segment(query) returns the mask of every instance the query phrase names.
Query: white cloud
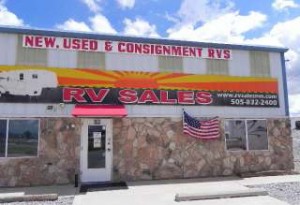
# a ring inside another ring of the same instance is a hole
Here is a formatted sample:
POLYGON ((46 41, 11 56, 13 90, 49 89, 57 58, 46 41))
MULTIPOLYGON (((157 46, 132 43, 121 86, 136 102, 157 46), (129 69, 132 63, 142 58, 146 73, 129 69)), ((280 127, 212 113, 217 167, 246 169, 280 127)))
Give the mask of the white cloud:
POLYGON ((272 7, 276 10, 280 10, 278 11, 284 10, 290 8, 296 8, 300 6, 297 4, 292 0, 275 0, 272 5, 272 7))
POLYGON ((24 24, 23 20, 19 18, 13 13, 6 8, 3 1, 0 1, 0 24, 2 25, 19 26, 24 26, 24 24))
POLYGON ((175 25, 167 30, 168 35, 169 38, 176 39, 200 41, 227 42, 236 43, 240 43, 244 41, 244 34, 249 31, 257 28, 263 26, 268 17, 260 12, 250 11, 248 15, 240 15, 240 11, 234 11, 234 5, 232 1, 216 0, 218 1, 204 0, 200 1, 188 0, 184 0, 181 5, 180 8, 175 16, 168 15, 167 17, 170 21, 175 22, 175 25))
POLYGON ((135 4, 135 0, 117 0, 117 2, 120 6, 123 10, 124 9, 129 8, 129 9, 133 8, 135 4))
POLYGON ((196 27, 191 24, 183 25, 179 28, 171 28, 167 30, 168 35, 169 33, 169 38, 175 39, 179 39, 199 41, 227 42, 236 43, 240 43, 244 41, 244 37, 243 34, 249 31, 262 26, 267 19, 266 15, 262 14, 258 12, 251 11, 248 15, 244 16, 240 15, 238 11, 224 14, 212 20, 207 22, 200 26, 196 27))
POLYGON ((89 18, 89 20, 91 23, 91 27, 93 31, 101 33, 114 34, 118 33, 117 32, 112 26, 109 21, 105 16, 101 14, 98 14, 93 17, 89 18))
POLYGON ((112 26, 107 18, 101 14, 97 14, 94 16, 89 18, 89 24, 88 24, 84 22, 79 22, 72 19, 70 19, 61 24, 57 25, 56 28, 63 30, 68 30, 86 32, 93 32, 111 34, 116 34, 117 32, 112 26))
POLYGON ((291 115, 294 116, 297 114, 300 116, 300 111, 299 113, 300 105, 300 82, 300 69, 299 71, 300 65, 300 29, 291 29, 294 28, 300 28, 300 16, 293 19, 284 22, 280 22, 274 25, 272 29, 261 37, 256 39, 252 39, 245 41, 248 43, 252 43, 265 45, 280 46, 286 47, 290 50, 285 54, 285 58, 289 61, 286 62, 287 74, 288 89, 289 93, 290 105, 291 115))
POLYGON ((129 19, 126 18, 123 22, 125 26, 124 29, 123 33, 126 35, 139 36, 155 37, 159 37, 159 35, 156 30, 156 26, 154 25, 152 25, 148 22, 142 19, 138 18, 137 18, 133 21, 129 19))
POLYGON ((101 9, 101 8, 100 4, 104 1, 102 0, 81 0, 89 9, 91 11, 95 13, 94 16, 93 16, 89 18, 89 24, 84 23, 82 22, 78 22, 74 23, 74 27, 75 26, 77 25, 79 28, 83 28, 89 31, 101 33, 112 34, 116 34, 117 32, 113 27, 109 21, 105 16, 100 13, 101 9))
MULTIPOLYGON (((247 32, 252 31, 263 26, 267 20, 267 15, 254 11, 249 12, 247 15, 241 15, 239 11, 234 11, 232 3, 227 5, 220 6, 220 1, 216 4, 211 4, 209 0, 198 1, 190 0, 184 0, 179 10, 176 15, 167 16, 170 21, 174 22, 174 26, 168 29, 169 38, 176 39, 200 41, 218 42, 227 43, 250 44, 285 47, 289 48, 289 52, 285 53, 287 73, 287 79, 290 103, 290 108, 291 116, 300 116, 300 64, 300 28, 300 16, 290 20, 276 23, 269 31, 263 34, 259 38, 250 39, 246 37, 247 32)), ((293 1, 289 0, 283 1, 276 0, 273 4, 273 8, 284 10, 282 9, 300 7, 293 1)))
POLYGON ((87 31, 87 32, 91 31, 91 30, 87 24, 83 22, 78 22, 72 19, 70 19, 66 21, 62 24, 57 25, 56 28, 60 29, 61 30, 65 30, 82 31, 87 31))
POLYGON ((81 0, 85 5, 86 3, 86 5, 92 12, 96 12, 95 13, 100 11, 101 9, 102 8, 98 5, 101 3, 101 0, 81 0))
POLYGON ((269 33, 270 37, 276 37, 279 41, 285 43, 283 44, 289 47, 296 48, 300 49, 299 46, 300 44, 296 44, 295 46, 295 43, 300 42, 300 29, 297 28, 300 28, 300 16, 295 18, 284 22, 280 22, 275 25, 269 33))
MULTIPOLYGON (((290 71, 294 70, 298 67, 299 69, 300 65, 300 29, 290 29, 293 28, 300 28, 300 16, 293 19, 284 22, 280 22, 274 25, 271 30, 263 35, 262 37, 254 39, 250 39, 245 42, 250 43, 252 43, 266 45, 279 46, 283 46, 289 48, 289 50, 286 54, 286 59, 288 59, 287 67, 290 71)), ((299 73, 300 75, 300 70, 299 73)))
POLYGON ((289 96, 290 108, 290 112, 293 117, 297 117, 296 116, 300 117, 300 105, 299 107, 300 99, 300 94, 293 94, 295 95, 291 95, 289 96))
POLYGON ((203 0, 199 1, 191 0, 184 0, 181 4, 180 8, 174 18, 177 18, 177 25, 174 27, 180 27, 183 25, 188 25, 186 24, 193 25, 193 26, 200 22, 207 22, 224 14, 231 10, 233 6, 233 2, 226 0, 217 0, 213 1, 209 0, 203 0))

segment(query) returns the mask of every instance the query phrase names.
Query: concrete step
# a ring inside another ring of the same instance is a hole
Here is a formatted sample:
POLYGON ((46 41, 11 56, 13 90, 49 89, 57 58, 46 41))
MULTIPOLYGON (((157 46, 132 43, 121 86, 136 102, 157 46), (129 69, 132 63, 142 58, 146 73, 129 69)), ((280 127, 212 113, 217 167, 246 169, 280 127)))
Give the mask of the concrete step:
POLYGON ((15 202, 32 201, 53 201, 58 199, 58 194, 44 194, 26 195, 21 195, 5 194, 1 194, 0 197, 0 203, 8 203, 15 202))
POLYGON ((259 196, 264 196, 268 195, 268 192, 266 190, 258 188, 250 188, 252 189, 242 190, 233 190, 235 191, 228 190, 224 190, 215 192, 209 191, 211 192, 191 193, 177 193, 175 196, 175 201, 179 202, 182 201, 201 200, 213 199, 228 198, 240 197, 259 196))

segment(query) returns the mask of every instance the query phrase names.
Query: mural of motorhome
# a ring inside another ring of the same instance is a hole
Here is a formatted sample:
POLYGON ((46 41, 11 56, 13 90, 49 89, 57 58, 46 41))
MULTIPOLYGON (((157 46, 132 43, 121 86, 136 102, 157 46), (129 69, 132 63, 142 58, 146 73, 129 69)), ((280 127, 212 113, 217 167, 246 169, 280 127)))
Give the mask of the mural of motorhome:
POLYGON ((56 88, 58 85, 57 75, 53 72, 44 70, 29 70, 25 69, 27 70, 23 70, 5 71, 0 73, 0 96, 4 94, 12 95, 25 96, 37 96, 41 95, 43 88, 56 88))

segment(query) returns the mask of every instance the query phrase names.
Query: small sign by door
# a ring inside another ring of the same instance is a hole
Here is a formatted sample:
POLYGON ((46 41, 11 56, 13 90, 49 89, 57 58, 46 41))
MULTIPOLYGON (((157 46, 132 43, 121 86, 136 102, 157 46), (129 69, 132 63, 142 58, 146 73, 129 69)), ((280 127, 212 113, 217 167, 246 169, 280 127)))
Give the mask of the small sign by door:
POLYGON ((94 148, 101 148, 102 147, 101 143, 102 145, 101 140, 102 136, 101 132, 94 132, 93 135, 93 140, 94 148))

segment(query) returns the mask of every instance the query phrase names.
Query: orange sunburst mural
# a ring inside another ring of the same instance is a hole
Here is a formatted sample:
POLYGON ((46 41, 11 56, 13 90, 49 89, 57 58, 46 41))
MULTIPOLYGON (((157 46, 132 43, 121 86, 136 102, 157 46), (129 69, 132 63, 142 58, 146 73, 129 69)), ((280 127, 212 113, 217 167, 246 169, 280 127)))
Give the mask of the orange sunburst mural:
POLYGON ((266 93, 278 94, 278 86, 277 79, 264 77, 240 77, 232 76, 210 75, 182 74, 184 73, 156 73, 146 72, 124 71, 109 71, 86 69, 51 68, 32 66, 0 66, 0 71, 27 70, 47 70, 55 73, 57 77, 58 86, 65 87, 83 87, 106 88, 119 88, 142 89, 176 90, 194 90, 230 92, 243 92, 266 93))
POLYGON ((147 89, 176 90, 194 90, 217 91, 246 92, 258 92, 277 93, 278 91, 277 80, 272 78, 237 77, 227 76, 203 75, 164 73, 135 72, 129 71, 105 71, 85 70, 81 69, 74 72, 80 72, 77 78, 63 77, 58 77, 60 86, 68 86, 97 87, 124 88, 147 89), (87 79, 83 79, 84 73, 93 74, 94 76, 87 79))

